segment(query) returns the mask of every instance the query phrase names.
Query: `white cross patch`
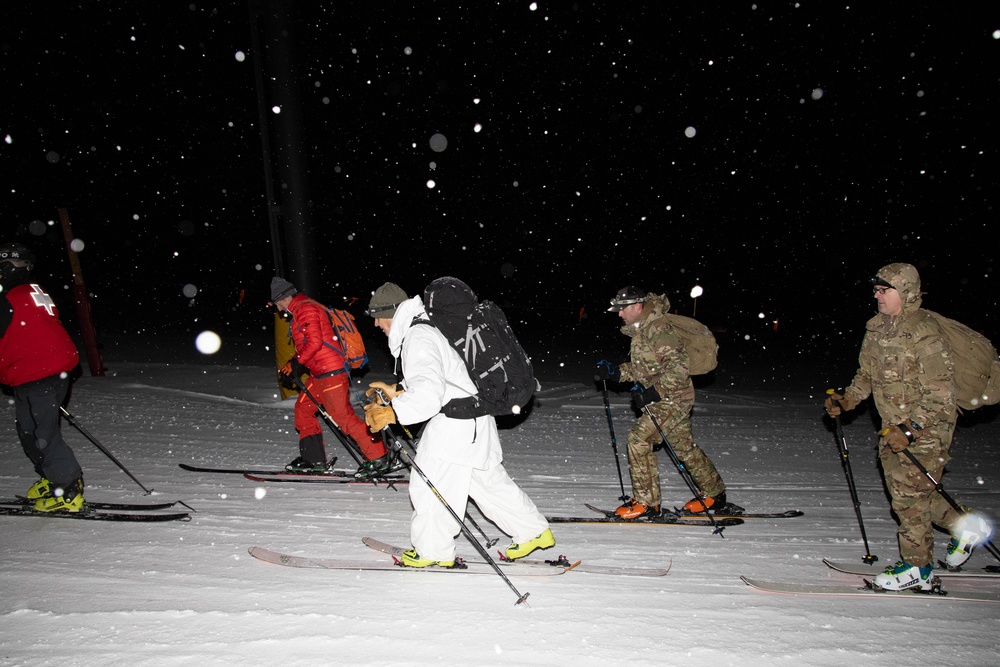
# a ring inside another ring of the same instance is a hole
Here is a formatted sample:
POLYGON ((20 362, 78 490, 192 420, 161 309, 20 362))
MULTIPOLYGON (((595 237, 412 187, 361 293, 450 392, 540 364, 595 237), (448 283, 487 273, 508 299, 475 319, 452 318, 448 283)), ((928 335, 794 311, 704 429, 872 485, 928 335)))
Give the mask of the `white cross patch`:
POLYGON ((30 284, 33 290, 31 296, 36 306, 45 308, 47 312, 50 316, 54 316, 53 308, 55 307, 55 303, 47 293, 37 284, 30 284))

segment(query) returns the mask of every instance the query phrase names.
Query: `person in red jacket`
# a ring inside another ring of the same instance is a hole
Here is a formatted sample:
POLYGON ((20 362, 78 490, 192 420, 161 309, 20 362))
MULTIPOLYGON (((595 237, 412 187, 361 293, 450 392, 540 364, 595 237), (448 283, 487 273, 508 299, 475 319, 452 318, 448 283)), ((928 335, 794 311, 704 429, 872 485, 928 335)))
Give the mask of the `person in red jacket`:
POLYGON ((327 461, 321 426, 317 417, 318 409, 311 396, 322 402, 324 408, 341 431, 352 439, 366 459, 355 476, 366 479, 388 471, 392 468, 388 451, 381 438, 374 437, 363 419, 359 418, 350 403, 350 375, 327 310, 323 305, 301 293, 287 280, 275 276, 271 284, 271 301, 278 310, 287 313, 291 319, 289 329, 297 353, 281 372, 297 378, 306 371, 310 374, 304 385, 309 393, 301 392, 295 404, 294 423, 299 435, 300 456, 286 466, 289 471, 321 472, 331 468, 327 461))
POLYGON ((25 494, 39 511, 80 511, 84 504, 82 470, 73 452, 61 435, 60 411, 69 389, 71 373, 79 364, 79 352, 61 323, 53 299, 37 284, 31 282, 30 273, 34 267, 34 254, 20 243, 0 244, 0 378, 0 383, 13 389, 15 408, 15 427, 25 453, 41 478, 25 494))

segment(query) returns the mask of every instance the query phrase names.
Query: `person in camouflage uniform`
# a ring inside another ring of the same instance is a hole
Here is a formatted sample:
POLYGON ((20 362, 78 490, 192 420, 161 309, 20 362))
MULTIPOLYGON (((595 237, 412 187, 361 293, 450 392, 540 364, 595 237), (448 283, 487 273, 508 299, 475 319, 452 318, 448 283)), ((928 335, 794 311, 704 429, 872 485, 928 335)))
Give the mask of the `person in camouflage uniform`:
MULTIPOLYGON (((664 295, 649 294, 633 285, 620 290, 612 301, 608 311, 618 313, 624 323, 620 331, 630 338, 630 360, 617 366, 605 361, 598 363, 597 379, 637 383, 661 397, 647 405, 679 459, 687 468, 705 500, 696 498, 684 505, 688 511, 703 512, 706 506, 714 511, 726 504, 725 485, 712 461, 694 441, 690 418, 696 394, 688 371, 688 355, 677 333, 664 316, 670 309, 669 299, 664 295)), ((657 457, 654 448, 662 443, 662 439, 649 415, 643 412, 628 434, 628 458, 634 496, 615 511, 619 516, 629 519, 660 514, 661 494, 657 457)))
POLYGON ((935 480, 940 480, 947 462, 958 415, 952 354, 937 319, 921 308, 922 296, 919 274, 913 265, 895 262, 880 269, 872 280, 879 313, 868 321, 859 356, 859 368, 843 395, 833 393, 825 402, 826 411, 834 417, 871 396, 882 420, 878 454, 894 511, 899 519, 898 540, 901 560, 876 577, 875 584, 890 589, 931 588, 930 575, 934 563, 932 523, 950 529, 953 535, 946 561, 955 567, 966 561, 973 547, 988 536, 989 529, 980 516, 960 513, 936 490, 935 486, 903 452, 910 452, 935 480))

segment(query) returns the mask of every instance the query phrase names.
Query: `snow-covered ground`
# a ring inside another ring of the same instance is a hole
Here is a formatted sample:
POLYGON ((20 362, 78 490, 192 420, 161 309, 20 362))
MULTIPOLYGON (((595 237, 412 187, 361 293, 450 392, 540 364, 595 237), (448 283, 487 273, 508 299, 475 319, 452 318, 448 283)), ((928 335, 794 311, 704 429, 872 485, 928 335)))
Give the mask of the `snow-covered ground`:
MULTIPOLYGON (((702 527, 554 525, 557 552, 592 563, 673 567, 664 578, 615 577, 573 572, 554 577, 511 577, 530 605, 514 606, 515 596, 499 577, 294 569, 258 562, 246 550, 255 545, 307 556, 385 559, 360 542, 367 535, 406 545, 410 511, 405 488, 255 483, 241 477, 185 472, 177 465, 276 467, 296 454, 291 402, 278 400, 273 371, 258 350, 249 366, 110 347, 105 354, 108 376, 77 381, 69 410, 155 494, 151 498, 68 424, 63 429, 85 468, 88 499, 111 501, 183 500, 197 510, 191 522, 141 525, 2 517, 0 664, 9 665, 571 665, 831 665, 995 664, 1000 634, 999 606, 939 600, 810 598, 762 594, 741 583, 739 575, 807 582, 855 582, 823 566, 821 557, 859 562, 864 550, 833 435, 822 420, 822 387, 850 376, 778 382, 733 360, 698 395, 694 433, 727 480, 730 499, 752 511, 804 510, 802 518, 748 521, 717 536, 702 527)), ((528 418, 501 431, 508 469, 547 515, 586 515, 585 502, 612 508, 620 492, 603 402, 585 367, 576 376, 541 366, 542 389, 528 418)), ((994 515, 1000 512, 1000 447, 994 411, 962 420, 945 486, 954 496, 994 515)), ((873 421, 866 410, 845 426, 871 550, 887 565, 896 559, 894 528, 875 462, 873 421)), ((35 480, 14 435, 12 405, 0 404, 2 495, 21 493, 35 480)), ((627 490, 624 441, 633 417, 624 392, 611 397, 627 490)), ((660 457, 666 504, 680 504, 690 496, 665 457, 660 457)), ((505 538, 473 509, 471 514, 490 536, 505 538)), ((382 362, 362 382, 388 378, 382 362)), ((986 566, 993 559, 981 550, 969 565, 986 566)), ((460 553, 475 551, 460 535, 460 553)), ((948 537, 939 535, 938 554, 948 537)))

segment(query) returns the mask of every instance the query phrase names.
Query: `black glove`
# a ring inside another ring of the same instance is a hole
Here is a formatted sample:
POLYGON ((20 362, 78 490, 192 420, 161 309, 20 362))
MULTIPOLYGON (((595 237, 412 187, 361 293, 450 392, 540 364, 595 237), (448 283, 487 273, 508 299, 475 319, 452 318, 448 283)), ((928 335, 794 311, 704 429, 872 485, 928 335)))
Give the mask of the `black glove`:
POLYGON ((620 381, 620 372, 617 366, 611 362, 606 360, 602 360, 597 363, 596 370, 595 381, 604 381, 608 380, 616 382, 620 381))
POLYGON ((631 391, 632 395, 632 401, 635 408, 641 411, 645 406, 662 400, 655 387, 651 387, 647 388, 637 384, 631 391))
POLYGON ((297 358, 298 357, 293 357, 278 371, 282 374, 290 378, 298 378, 307 372, 305 368, 297 358))

